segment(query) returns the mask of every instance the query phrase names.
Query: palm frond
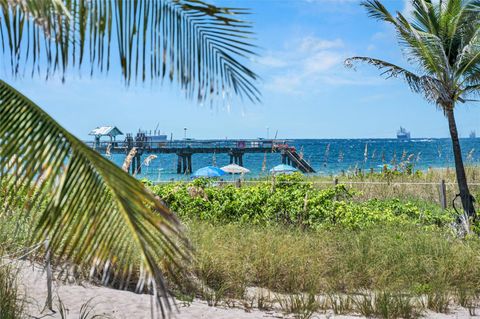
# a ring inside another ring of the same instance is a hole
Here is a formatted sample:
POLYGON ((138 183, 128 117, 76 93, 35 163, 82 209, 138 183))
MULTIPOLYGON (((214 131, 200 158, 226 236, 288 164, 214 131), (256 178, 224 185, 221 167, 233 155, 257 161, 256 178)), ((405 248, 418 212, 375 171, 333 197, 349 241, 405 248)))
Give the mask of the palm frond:
POLYGON ((397 23, 395 19, 384 5, 378 0, 366 0, 361 2, 361 4, 367 11, 368 15, 372 18, 383 21, 391 23, 394 25, 398 24, 397 23))
POLYGON ((458 18, 458 33, 461 37, 461 43, 458 50, 455 63, 455 77, 463 83, 470 84, 475 83, 478 79, 478 70, 480 66, 480 0, 475 0, 469 2, 463 9, 458 18))
POLYGON ((439 13, 436 9, 436 5, 435 7, 430 0, 415 0, 412 2, 414 10, 412 12, 413 20, 412 24, 418 31, 434 34, 438 36, 440 33, 440 28, 439 13))
POLYGON ((464 88, 460 93, 461 96, 464 101, 468 101, 467 97, 472 96, 476 96, 476 97, 480 96, 480 84, 476 84, 474 85, 469 85, 464 88))
POLYGON ((428 21, 430 13, 428 9, 429 5, 422 0, 414 1, 414 5, 420 7, 425 8, 423 14, 418 14, 422 21, 415 24, 410 23, 401 13, 397 12, 395 18, 379 0, 368 0, 361 3, 366 9, 368 14, 375 19, 385 21, 393 25, 397 33, 399 42, 404 48, 407 56, 410 62, 417 64, 423 69, 427 70, 430 74, 438 76, 444 73, 448 66, 448 62, 443 49, 443 45, 440 38, 434 34, 422 29, 423 24, 432 24, 428 21))
POLYGON ((68 69, 74 67, 81 69, 87 61, 90 65, 90 73, 110 71, 115 61, 127 85, 134 81, 150 81, 167 78, 178 83, 187 96, 201 101, 234 94, 252 101, 259 101, 260 93, 256 87, 257 75, 247 66, 251 57, 255 54, 251 41, 252 33, 250 23, 241 18, 250 12, 243 9, 220 7, 208 4, 200 0, 140 0, 134 1, 112 0, 64 0, 20 1, 0 0, 0 6, 4 9, 0 13, 0 39, 4 54, 10 56, 10 64, 13 75, 22 75, 25 71, 40 72, 47 77, 59 72, 64 78, 68 69))
POLYGON ((345 63, 346 67, 355 69, 355 63, 366 63, 375 67, 381 71, 381 75, 388 79, 389 78, 396 78, 400 77, 405 80, 413 92, 422 94, 428 101, 437 104, 445 99, 449 99, 449 94, 445 89, 441 81, 428 76, 420 76, 401 67, 391 63, 377 59, 366 57, 353 57, 346 60, 345 63))
POLYGON ((38 106, 4 82, 0 81, 0 183, 4 204, 13 207, 20 205, 30 214, 35 214, 36 225, 32 241, 39 242, 49 239, 50 249, 59 260, 70 261, 78 265, 91 267, 91 274, 106 284, 115 283, 122 288, 128 286, 124 279, 136 277, 136 291, 147 291, 153 289, 161 311, 166 314, 171 308, 164 274, 170 274, 174 279, 184 268, 184 263, 190 259, 188 246, 180 224, 174 215, 138 181, 66 131, 38 106), (16 194, 28 194, 26 199, 16 194))

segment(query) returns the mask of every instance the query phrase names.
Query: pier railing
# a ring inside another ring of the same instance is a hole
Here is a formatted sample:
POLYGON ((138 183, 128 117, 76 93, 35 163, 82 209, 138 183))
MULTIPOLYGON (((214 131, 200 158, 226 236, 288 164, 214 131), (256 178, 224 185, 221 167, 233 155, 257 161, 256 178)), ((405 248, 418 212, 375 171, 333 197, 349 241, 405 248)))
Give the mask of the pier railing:
POLYGON ((257 148, 261 149, 272 148, 272 149, 279 148, 288 147, 287 140, 269 140, 255 139, 233 140, 187 140, 173 140, 159 141, 143 140, 139 141, 134 140, 128 141, 102 141, 98 142, 92 141, 86 141, 85 143, 92 148, 101 150, 106 149, 116 150, 123 149, 127 150, 133 147, 141 148, 145 150, 154 149, 217 149, 253 149, 257 148))
POLYGON ((278 152, 282 157, 282 163, 291 165, 297 168, 304 173, 314 173, 315 171, 302 155, 297 153, 295 147, 289 146, 286 140, 257 139, 223 140, 196 140, 192 139, 176 140, 155 140, 155 137, 146 136, 142 136, 134 138, 130 135, 123 141, 101 141, 97 140, 84 143, 101 153, 110 154, 129 153, 133 148, 137 149, 130 167, 132 174, 141 173, 141 156, 147 154, 175 154, 178 156, 177 173, 192 173, 192 155, 200 153, 228 153, 230 157, 230 164, 234 163, 243 166, 243 155, 249 153, 257 153, 278 152))

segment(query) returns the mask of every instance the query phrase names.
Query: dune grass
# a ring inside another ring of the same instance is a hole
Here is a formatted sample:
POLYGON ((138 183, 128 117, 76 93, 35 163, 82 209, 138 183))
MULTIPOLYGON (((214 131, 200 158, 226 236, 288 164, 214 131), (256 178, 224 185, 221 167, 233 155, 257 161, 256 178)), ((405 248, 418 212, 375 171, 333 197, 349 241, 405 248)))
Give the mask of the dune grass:
MULTIPOLYGON (((19 290, 17 280, 17 271, 14 266, 6 265, 0 259, 0 319, 18 319, 25 318, 26 315, 25 310, 25 304, 26 302, 23 297, 19 290)), ((2 251, 0 248, 0 252, 2 251)))
POLYGON ((274 291, 291 293, 308 292, 316 293, 333 291, 346 292, 365 290, 389 290, 419 293, 434 291, 475 290, 480 288, 480 240, 474 238, 463 240, 457 239, 442 231, 426 230, 419 231, 413 227, 397 228, 373 228, 357 231, 348 231, 341 229, 318 231, 301 231, 279 227, 247 227, 233 224, 221 226, 215 226, 199 222, 191 222, 188 226, 190 237, 196 250, 197 256, 193 271, 212 288, 228 290, 236 298, 247 287, 253 286, 267 288, 274 291))
POLYGON ((232 224, 219 226, 200 222, 190 222, 188 226, 190 237, 196 250, 196 260, 191 267, 194 273, 217 293, 216 299, 248 299, 246 292, 248 287, 261 287, 273 293, 272 299, 278 301, 276 294, 290 296, 279 304, 287 311, 300 307, 303 312, 305 308, 330 309, 342 313, 373 313, 380 317, 386 317, 381 313, 398 313, 398 317, 410 312, 416 318, 423 308, 438 312, 446 312, 454 303, 475 308, 480 290, 480 240, 473 238, 461 240, 442 230, 423 230, 413 227, 374 227, 357 231, 349 231, 342 229, 315 231, 301 231, 290 228, 276 227, 261 227, 232 224), (322 301, 317 296, 330 296, 322 301), (308 296, 314 296, 315 303, 308 296))

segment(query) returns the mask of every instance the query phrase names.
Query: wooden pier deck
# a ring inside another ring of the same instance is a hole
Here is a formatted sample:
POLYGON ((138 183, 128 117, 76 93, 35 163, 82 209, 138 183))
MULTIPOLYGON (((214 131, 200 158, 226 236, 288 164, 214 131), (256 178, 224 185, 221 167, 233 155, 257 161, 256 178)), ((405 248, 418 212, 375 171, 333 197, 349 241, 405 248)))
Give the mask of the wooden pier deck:
POLYGON ((126 140, 121 142, 113 141, 87 141, 86 144, 103 154, 108 152, 112 154, 128 154, 132 148, 136 148, 137 154, 132 162, 132 172, 138 171, 141 167, 141 156, 144 154, 176 154, 178 157, 177 174, 192 173, 192 155, 203 153, 220 154, 222 153, 230 155, 230 163, 235 163, 243 167, 243 155, 247 153, 279 153, 282 157, 282 163, 289 164, 298 169, 304 173, 314 173, 315 171, 308 162, 304 160, 294 147, 288 145, 287 141, 260 139, 228 140, 192 140, 188 139, 182 140, 157 141, 153 142, 146 140, 133 140, 127 136, 126 140))

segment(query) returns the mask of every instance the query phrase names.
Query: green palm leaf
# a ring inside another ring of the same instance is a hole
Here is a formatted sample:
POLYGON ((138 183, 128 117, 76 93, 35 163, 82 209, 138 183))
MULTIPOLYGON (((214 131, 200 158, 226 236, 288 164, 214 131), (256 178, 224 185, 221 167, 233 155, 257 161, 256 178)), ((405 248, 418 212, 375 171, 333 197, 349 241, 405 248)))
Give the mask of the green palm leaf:
POLYGON ((118 64, 125 82, 153 80, 167 77, 172 81, 177 81, 187 96, 201 101, 211 98, 222 97, 235 94, 253 101, 259 101, 260 94, 255 85, 258 76, 245 65, 254 53, 252 49, 250 24, 240 18, 249 12, 243 9, 217 7, 198 0, 139 0, 133 1, 111 0, 64 0, 20 1, 0 0, 1 11, 0 16, 0 41, 5 54, 9 56, 13 75, 22 75, 28 70, 44 73, 47 78, 58 72, 64 77, 68 69, 74 66, 82 70, 86 60, 90 65, 90 73, 107 71, 118 64))
POLYGON ((163 273, 170 273, 173 279, 184 267, 184 263, 189 260, 189 251, 178 220, 154 195, 145 189, 142 184, 69 133, 31 101, 4 82, 0 80, 0 161, 2 186, 10 185, 7 196, 9 206, 24 205, 32 215, 41 207, 37 217, 39 221, 34 232, 33 243, 49 239, 51 249, 59 260, 69 260, 78 265, 92 267, 92 275, 102 279, 104 284, 115 282, 121 289, 130 283, 117 284, 135 271, 143 269, 136 279, 138 292, 154 287, 162 312, 172 308, 166 296, 167 288, 163 273), (26 202, 14 194, 36 186, 37 192, 31 194, 26 202))
POLYGON ((366 63, 371 65, 382 71, 381 75, 387 78, 400 77, 405 80, 413 92, 418 93, 423 95, 425 99, 433 103, 449 98, 445 90, 441 81, 439 81, 433 77, 426 75, 419 76, 414 73, 392 63, 377 59, 368 57, 352 57, 345 60, 346 67, 354 69, 355 67, 355 63, 360 62, 366 63))

